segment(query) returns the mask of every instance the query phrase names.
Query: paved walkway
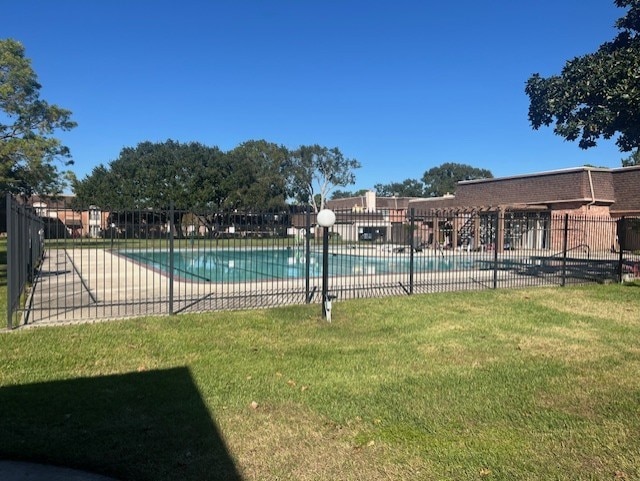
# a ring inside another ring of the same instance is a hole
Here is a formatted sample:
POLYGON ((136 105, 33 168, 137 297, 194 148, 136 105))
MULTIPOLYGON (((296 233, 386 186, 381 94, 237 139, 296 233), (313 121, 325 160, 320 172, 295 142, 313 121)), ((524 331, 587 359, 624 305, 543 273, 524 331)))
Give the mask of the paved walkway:
POLYGON ((31 463, 12 461, 6 461, 0 460, 0 480, 5 481, 117 481, 112 478, 71 469, 46 465, 31 463))

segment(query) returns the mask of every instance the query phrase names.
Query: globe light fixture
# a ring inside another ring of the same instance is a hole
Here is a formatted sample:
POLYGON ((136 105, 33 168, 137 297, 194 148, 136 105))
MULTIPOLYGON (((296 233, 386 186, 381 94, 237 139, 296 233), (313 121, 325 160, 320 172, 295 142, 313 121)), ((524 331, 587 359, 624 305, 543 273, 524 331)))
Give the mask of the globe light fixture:
POLYGON ((328 310, 327 308, 330 301, 328 297, 328 251, 329 229, 335 224, 336 218, 335 213, 329 209, 322 209, 317 215, 317 224, 323 228, 323 242, 322 287, 322 313, 323 319, 330 319, 327 314, 328 310))

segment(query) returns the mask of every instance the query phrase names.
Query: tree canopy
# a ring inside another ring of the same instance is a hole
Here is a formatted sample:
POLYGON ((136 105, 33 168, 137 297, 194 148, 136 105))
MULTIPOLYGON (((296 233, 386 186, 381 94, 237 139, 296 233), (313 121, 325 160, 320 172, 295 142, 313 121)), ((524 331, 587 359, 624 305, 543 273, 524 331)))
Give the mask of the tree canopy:
POLYGON ((232 171, 227 173, 226 184, 229 190, 229 197, 225 203, 219 204, 228 207, 247 209, 253 208, 268 209, 280 209, 286 204, 287 194, 287 184, 286 179, 289 156, 288 150, 283 146, 261 140, 245 142, 227 153, 227 159, 228 165, 233 167, 232 171))
POLYGON ((367 193, 367 189, 361 189, 353 191, 337 189, 332 192, 330 199, 333 200, 347 198, 363 196, 367 193))
POLYGON ((172 200, 176 208, 251 210, 255 208, 273 210, 283 209, 289 197, 314 205, 323 205, 324 199, 316 199, 314 195, 326 196, 332 186, 353 183, 353 175, 350 169, 358 163, 344 158, 338 149, 328 149, 320 146, 302 147, 293 153, 283 146, 261 140, 244 142, 228 152, 223 152, 217 147, 209 147, 195 142, 183 144, 170 140, 161 143, 143 142, 134 147, 123 148, 117 159, 106 165, 98 165, 86 178, 73 182, 78 205, 95 205, 116 210, 151 207, 167 208, 172 200), (319 180, 322 189, 317 193, 313 190, 319 180))
POLYGON ((40 99, 40 85, 22 44, 12 39, 0 40, 0 123, 0 186, 2 190, 26 196, 34 194, 55 194, 61 192, 65 182, 55 162, 60 160, 63 165, 71 164, 69 149, 53 136, 55 130, 69 130, 77 125, 71 119, 71 112, 40 99))
POLYGON ((379 196, 388 197, 396 196, 397 197, 422 197, 424 194, 424 185, 420 180, 414 179, 406 179, 401 182, 392 182, 388 184, 375 184, 374 189, 379 196))
POLYGON ((229 196, 225 183, 219 181, 225 171, 232 172, 232 168, 225 166, 222 152, 216 147, 207 147, 198 143, 181 144, 171 140, 162 143, 142 142, 133 148, 129 147, 122 149, 118 158, 107 166, 99 165, 86 178, 75 182, 74 189, 78 203, 86 205, 93 204, 114 209, 156 207, 167 208, 172 200, 177 208, 203 206, 210 203, 223 204, 229 196))
POLYGON ((429 197, 435 197, 442 196, 448 193, 455 193, 456 185, 459 181, 489 178, 494 178, 490 170, 473 167, 467 164, 451 163, 444 163, 439 166, 430 169, 424 173, 422 180, 424 184, 424 196, 429 197))
POLYGON ((289 167, 289 194, 297 201, 303 204, 310 204, 316 212, 323 209, 330 193, 336 187, 344 187, 355 183, 355 175, 353 171, 361 166, 357 160, 346 158, 337 147, 331 149, 316 144, 309 146, 302 146, 291 153, 289 167), (317 193, 320 197, 319 202, 316 198, 317 193))
POLYGON ((530 99, 529 119, 534 130, 555 123, 554 132, 569 141, 579 140, 579 148, 586 149, 596 146, 600 138, 609 139, 617 135, 616 143, 621 151, 627 152, 640 147, 640 0, 615 0, 616 6, 628 9, 625 15, 618 20, 615 25, 619 32, 614 39, 601 45, 596 52, 567 61, 560 74, 545 78, 537 73, 528 78, 525 90, 530 99))
POLYGON ((640 165, 640 149, 636 149, 631 155, 626 158, 621 159, 622 165, 624 167, 635 166, 640 165))

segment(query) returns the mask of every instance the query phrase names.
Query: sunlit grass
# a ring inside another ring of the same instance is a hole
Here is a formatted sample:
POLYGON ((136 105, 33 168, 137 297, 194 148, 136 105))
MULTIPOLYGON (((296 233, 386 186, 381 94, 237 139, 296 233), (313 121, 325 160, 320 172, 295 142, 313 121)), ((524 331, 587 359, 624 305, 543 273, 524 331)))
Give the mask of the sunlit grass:
POLYGON ((186 420, 202 418, 197 399, 204 405, 207 419, 219 428, 221 439, 240 477, 246 480, 397 479, 456 480, 479 479, 638 479, 640 475, 640 377, 640 287, 614 285, 447 294, 337 302, 332 325, 319 320, 319 306, 295 306, 280 309, 150 318, 85 325, 18 330, 0 335, 0 402, 0 432, 12 434, 0 437, 0 457, 24 458, 76 466, 131 480, 196 479, 239 479, 220 468, 221 457, 211 455, 203 433, 184 428, 186 420), (179 392, 166 392, 160 375, 150 386, 143 374, 187 369, 197 394, 182 400, 179 392), (67 408, 52 407, 46 392, 63 392, 67 382, 73 387, 75 403, 67 408), (101 378, 142 375, 141 390, 130 394, 129 380, 104 389, 101 378), (32 385, 40 395, 24 401, 32 385), (126 430, 126 450, 116 439, 126 430))

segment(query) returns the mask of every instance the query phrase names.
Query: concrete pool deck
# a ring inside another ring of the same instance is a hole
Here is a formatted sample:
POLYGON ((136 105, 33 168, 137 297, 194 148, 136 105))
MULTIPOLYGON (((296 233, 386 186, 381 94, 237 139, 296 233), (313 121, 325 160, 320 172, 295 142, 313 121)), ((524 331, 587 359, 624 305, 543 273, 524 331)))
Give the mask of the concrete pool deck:
MULTIPOLYGON (((166 315, 171 311, 175 313, 267 307, 289 304, 304 304, 306 300, 305 278, 229 283, 197 282, 177 279, 173 283, 173 302, 170 302, 170 279, 162 272, 106 249, 58 249, 47 249, 39 275, 29 297, 25 317, 26 325, 32 326, 53 324, 87 322, 150 315, 166 315)), ((413 257, 424 258, 438 257, 472 259, 481 268, 434 272, 414 272, 414 293, 483 289, 493 286, 494 282, 498 287, 538 285, 545 280, 550 285, 558 285, 558 274, 546 274, 544 262, 525 264, 520 273, 500 269, 494 272, 490 267, 494 258, 494 253, 468 253, 464 251, 430 251, 415 252, 413 257)), ((330 278, 330 290, 340 294, 338 300, 357 297, 381 297, 387 295, 407 295, 409 287, 409 271, 393 274, 377 274, 373 272, 359 272, 354 275, 330 278)), ((394 260, 409 258, 410 252, 394 252, 395 246, 353 248, 349 245, 331 248, 330 253, 394 260)), ((512 252, 501 255, 500 263, 531 261, 531 252, 512 252)), ((309 288, 313 295, 312 302, 318 302, 321 289, 321 277, 310 277, 309 288)), ((551 262, 556 263, 562 260, 555 257, 551 262)), ((614 257, 605 255, 607 262, 614 257)))

